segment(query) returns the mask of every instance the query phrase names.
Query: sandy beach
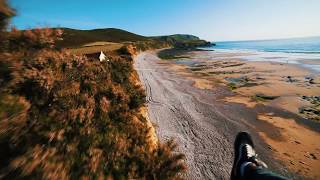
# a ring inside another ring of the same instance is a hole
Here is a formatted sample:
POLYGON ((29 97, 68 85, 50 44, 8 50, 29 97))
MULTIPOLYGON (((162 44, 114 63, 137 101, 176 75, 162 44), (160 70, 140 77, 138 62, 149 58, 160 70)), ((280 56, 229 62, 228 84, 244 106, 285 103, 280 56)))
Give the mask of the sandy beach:
MULTIPOLYGON (((268 145, 268 149, 273 155, 277 159, 290 171, 300 176, 315 179, 320 178, 320 173, 318 169, 320 166, 320 144, 318 140, 320 139, 319 113, 320 75, 318 73, 297 65, 275 62, 257 62, 242 60, 237 53, 228 53, 224 54, 204 51, 194 51, 190 52, 184 52, 183 57, 164 61, 159 63, 165 65, 178 74, 192 81, 194 87, 204 90, 215 91, 217 88, 224 87, 233 93, 227 95, 221 96, 220 101, 231 104, 240 104, 250 109, 254 109, 257 114, 256 120, 265 125, 249 124, 268 145), (261 110, 265 108, 271 108, 274 109, 266 113, 261 110)), ((305 60, 306 62, 313 63, 309 60, 305 60)), ((241 54, 242 57, 247 54, 241 54)))

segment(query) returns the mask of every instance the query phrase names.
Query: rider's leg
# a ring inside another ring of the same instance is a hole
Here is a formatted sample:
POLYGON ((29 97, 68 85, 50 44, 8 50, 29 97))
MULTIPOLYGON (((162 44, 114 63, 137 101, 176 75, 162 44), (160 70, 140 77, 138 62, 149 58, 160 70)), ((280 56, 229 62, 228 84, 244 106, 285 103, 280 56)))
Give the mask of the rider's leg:
POLYGON ((234 144, 235 156, 233 167, 231 174, 231 180, 245 179, 252 180, 258 179, 265 180, 286 180, 287 178, 278 175, 268 170, 266 164, 258 159, 257 160, 257 155, 254 149, 254 145, 251 136, 246 132, 240 132, 237 136, 234 144))
POLYGON ((241 177, 244 177, 241 179, 252 180, 258 180, 256 179, 263 180, 271 180, 269 179, 276 180, 287 180, 287 178, 280 176, 279 175, 272 172, 266 168, 260 166, 256 166, 255 164, 250 162, 250 164, 244 164, 242 165, 243 173, 241 177))

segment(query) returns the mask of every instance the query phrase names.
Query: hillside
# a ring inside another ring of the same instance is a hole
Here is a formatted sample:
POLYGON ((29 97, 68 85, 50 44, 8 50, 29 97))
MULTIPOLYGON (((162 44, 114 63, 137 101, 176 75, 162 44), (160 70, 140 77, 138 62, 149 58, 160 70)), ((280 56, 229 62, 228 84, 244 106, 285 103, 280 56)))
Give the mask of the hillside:
POLYGON ((196 40, 200 40, 200 38, 196 36, 192 35, 184 34, 174 34, 174 35, 158 36, 153 37, 151 38, 158 39, 166 41, 183 41, 196 40))
POLYGON ((179 34, 164 36, 148 37, 132 33, 124 30, 112 28, 101 29, 83 30, 79 30, 67 28, 60 28, 64 32, 62 36, 63 40, 56 43, 58 47, 69 48, 74 48, 83 46, 90 43, 101 42, 129 43, 133 43, 142 49, 149 47, 156 48, 162 48, 166 46, 175 46, 184 48, 185 47, 207 46, 211 44, 204 40, 202 40, 198 37, 191 35, 183 34, 179 34))
POLYGON ((64 32, 62 36, 63 40, 63 41, 58 42, 57 45, 61 47, 75 47, 90 43, 103 41, 114 42, 118 42, 116 43, 128 41, 131 42, 142 41, 146 41, 150 40, 149 38, 129 32, 124 30, 113 28, 100 29, 86 30, 81 30, 66 28, 59 28, 64 32))
POLYGON ((153 37, 151 38, 157 41, 165 42, 177 48, 186 49, 191 49, 197 47, 209 46, 212 45, 211 43, 204 40, 202 40, 198 37, 193 35, 183 34, 176 34, 174 35, 161 36, 153 37))

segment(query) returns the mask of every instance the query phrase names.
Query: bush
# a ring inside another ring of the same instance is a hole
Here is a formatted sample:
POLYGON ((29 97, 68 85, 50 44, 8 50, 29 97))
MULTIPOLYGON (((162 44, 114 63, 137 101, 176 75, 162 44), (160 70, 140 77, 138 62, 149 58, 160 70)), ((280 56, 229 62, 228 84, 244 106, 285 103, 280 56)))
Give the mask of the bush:
POLYGON ((56 179, 105 178, 126 179, 130 178, 159 179, 166 179, 179 178, 179 173, 185 169, 183 162, 184 155, 172 153, 175 146, 172 141, 153 147, 149 141, 149 127, 138 109, 145 104, 145 94, 143 89, 130 79, 134 72, 131 56, 118 54, 112 56, 110 63, 93 60, 83 56, 76 56, 54 48, 54 42, 60 39, 61 32, 59 30, 43 29, 24 31, 14 29, 7 33, 6 43, 0 51, 0 148, 0 177, 11 179, 33 178, 38 179, 56 179))

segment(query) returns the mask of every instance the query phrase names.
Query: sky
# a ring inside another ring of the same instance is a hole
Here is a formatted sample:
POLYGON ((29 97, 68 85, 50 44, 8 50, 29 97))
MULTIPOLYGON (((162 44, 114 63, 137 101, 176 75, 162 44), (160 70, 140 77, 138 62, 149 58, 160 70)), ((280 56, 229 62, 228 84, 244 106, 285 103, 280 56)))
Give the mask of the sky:
POLYGON ((110 27, 123 29, 128 31, 147 36, 152 36, 174 34, 192 34, 204 39, 212 41, 247 40, 266 39, 271 39, 312 36, 320 36, 320 0, 49 0, 9 0, 10 5, 17 10, 17 16, 13 18, 11 25, 21 29, 25 29, 37 27, 66 27, 80 29, 108 28, 110 27))

